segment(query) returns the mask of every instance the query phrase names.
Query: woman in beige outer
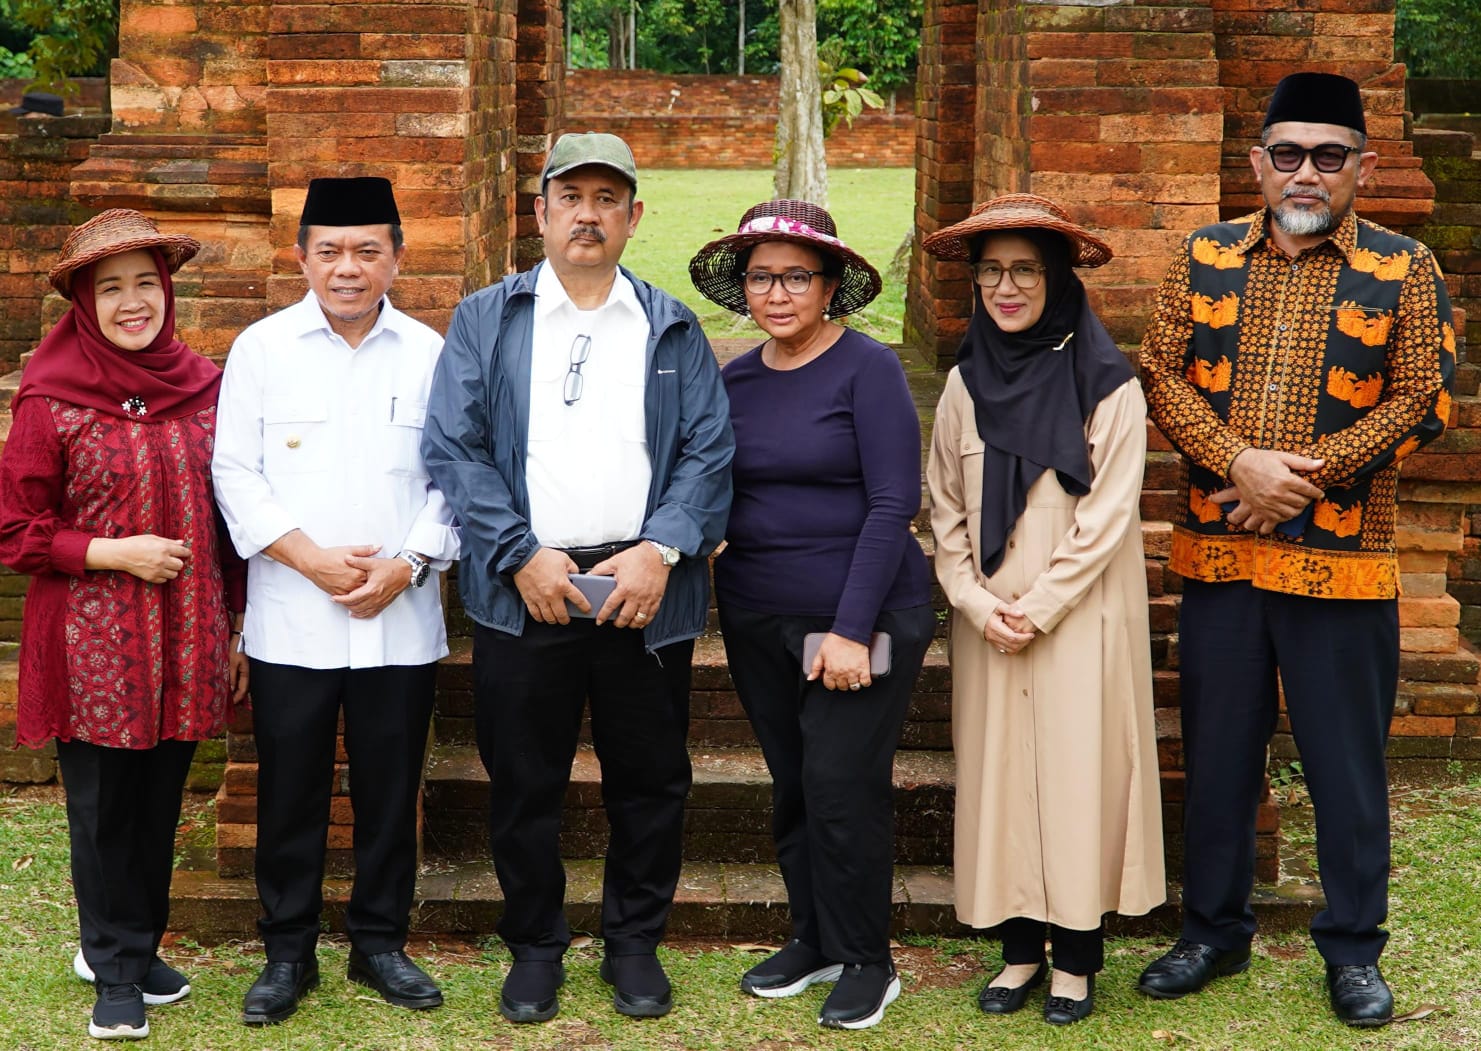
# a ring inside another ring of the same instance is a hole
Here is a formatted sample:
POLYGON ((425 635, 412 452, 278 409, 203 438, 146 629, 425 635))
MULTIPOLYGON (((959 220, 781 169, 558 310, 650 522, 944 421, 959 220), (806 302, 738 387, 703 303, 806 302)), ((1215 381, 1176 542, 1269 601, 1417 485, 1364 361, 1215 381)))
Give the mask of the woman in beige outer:
POLYGON ((1014 1012, 1046 977, 1046 923, 1055 966, 1044 1018, 1055 1025, 1078 1021, 1093 1008, 1094 975, 1103 963, 1103 913, 1144 914, 1165 899, 1158 771, 1153 724, 1145 573, 1138 507, 1146 446, 1145 403, 1133 371, 1089 308, 1072 266, 1099 266, 1111 251, 1047 199, 1018 193, 989 200, 964 221, 926 238, 928 252, 971 262, 980 300, 938 407, 928 469, 938 577, 952 606, 953 735, 956 754, 955 884, 957 917, 974 928, 1001 927, 1005 967, 978 995, 984 1013, 1014 1012))

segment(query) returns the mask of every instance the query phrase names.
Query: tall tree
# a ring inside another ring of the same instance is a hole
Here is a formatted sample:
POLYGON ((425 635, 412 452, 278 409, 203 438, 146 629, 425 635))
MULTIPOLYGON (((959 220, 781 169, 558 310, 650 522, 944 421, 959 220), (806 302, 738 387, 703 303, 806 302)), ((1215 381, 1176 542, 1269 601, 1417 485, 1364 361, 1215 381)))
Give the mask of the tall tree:
POLYGON ((827 177, 817 53, 816 0, 779 0, 780 58, 780 101, 775 150, 774 192, 777 198, 803 199, 827 207, 827 177))

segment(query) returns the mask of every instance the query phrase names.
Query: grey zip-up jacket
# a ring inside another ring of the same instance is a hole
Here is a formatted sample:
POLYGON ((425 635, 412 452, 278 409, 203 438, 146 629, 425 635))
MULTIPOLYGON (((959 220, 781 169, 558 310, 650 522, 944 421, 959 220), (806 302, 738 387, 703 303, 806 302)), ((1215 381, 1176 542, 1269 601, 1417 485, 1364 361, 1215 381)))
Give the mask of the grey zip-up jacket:
MULTIPOLYGON (((535 283, 541 264, 467 296, 457 308, 433 378, 421 448, 429 474, 455 512, 461 528, 460 592, 466 612, 480 624, 512 634, 522 634, 528 612, 512 578, 542 546, 530 528, 526 468, 535 283)), ((645 414, 652 475, 641 536, 680 550, 684 556, 671 572, 662 602, 643 635, 647 650, 697 636, 704 629, 709 601, 708 556, 723 538, 731 502, 731 462, 734 451, 728 403, 715 356, 692 311, 674 298, 623 269, 651 326, 646 355, 645 414)))

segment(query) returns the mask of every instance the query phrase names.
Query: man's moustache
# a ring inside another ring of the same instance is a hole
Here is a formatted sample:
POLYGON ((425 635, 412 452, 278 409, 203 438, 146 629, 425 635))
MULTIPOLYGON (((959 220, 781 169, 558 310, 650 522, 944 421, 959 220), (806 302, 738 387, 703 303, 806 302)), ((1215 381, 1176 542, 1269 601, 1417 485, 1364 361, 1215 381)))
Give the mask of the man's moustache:
POLYGON ((1330 203, 1330 193, 1320 186, 1302 187, 1287 186, 1282 192, 1282 200, 1298 195, 1317 198, 1326 203, 1330 203))
POLYGON ((570 239, 587 238, 595 240, 604 244, 607 239, 604 233, 599 227, 591 226, 576 226, 571 229, 570 239))

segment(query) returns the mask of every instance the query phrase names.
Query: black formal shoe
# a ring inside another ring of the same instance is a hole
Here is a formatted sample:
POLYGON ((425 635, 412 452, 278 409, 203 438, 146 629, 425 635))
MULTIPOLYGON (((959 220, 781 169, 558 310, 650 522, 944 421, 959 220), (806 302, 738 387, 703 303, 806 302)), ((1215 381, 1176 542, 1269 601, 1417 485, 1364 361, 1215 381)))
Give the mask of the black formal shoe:
POLYGON ((300 1000, 319 985, 319 969, 316 960, 304 962, 268 962, 244 998, 242 1020, 245 1025, 254 1026, 278 1023, 290 1017, 296 1010, 300 1000))
POLYGON ((1248 944, 1238 949, 1225 950, 1179 938, 1172 949, 1147 967, 1139 978, 1138 989, 1143 993, 1156 999, 1175 999, 1200 990, 1215 978, 1244 972, 1250 966, 1250 950, 1248 944))
POLYGON ((1383 1026, 1392 1020, 1394 1004, 1392 994, 1377 965, 1327 965, 1327 981, 1331 1006, 1339 1020, 1350 1026, 1367 1028, 1383 1026))
POLYGON ((536 1023, 550 1020, 557 1014, 559 1005, 557 992, 566 980, 562 961, 524 961, 516 960, 507 974, 501 990, 499 1009, 502 1016, 514 1023, 536 1023))
POLYGON ((901 986, 892 962, 874 964, 846 964, 835 987, 823 1004, 818 1019, 820 1026, 853 1030, 871 1027, 882 1020, 887 1006, 899 997, 901 986))
POLYGON ((841 964, 831 963, 816 949, 795 938, 779 951, 748 970, 739 982, 742 991, 762 998, 785 998, 799 994, 812 984, 836 981, 844 968, 841 964))
POLYGON ((1095 976, 1091 975, 1087 977, 1087 991, 1084 999, 1074 1000, 1063 996, 1051 995, 1047 998, 1043 1013, 1044 1021, 1054 1025, 1068 1025, 1083 1019, 1091 1014, 1094 1006, 1094 994, 1095 976))
POLYGON ((983 987, 978 996, 978 1007, 983 1013, 998 1014, 1009 1014, 1017 1011, 1023 1007, 1030 993, 1042 984, 1048 972, 1047 962, 1041 962, 1037 970, 1024 984, 1014 987, 995 986, 989 985, 983 987))
POLYGON ((602 981, 614 987, 613 1007, 621 1014, 632 1017, 660 1017, 672 1010, 672 987, 655 954, 636 955, 604 956, 599 972, 602 981))
POLYGON ((401 949, 375 954, 366 954, 352 947, 348 965, 347 979, 375 989, 388 1002, 396 1006, 417 1010, 434 1008, 443 1005, 442 993, 429 977, 401 949))

